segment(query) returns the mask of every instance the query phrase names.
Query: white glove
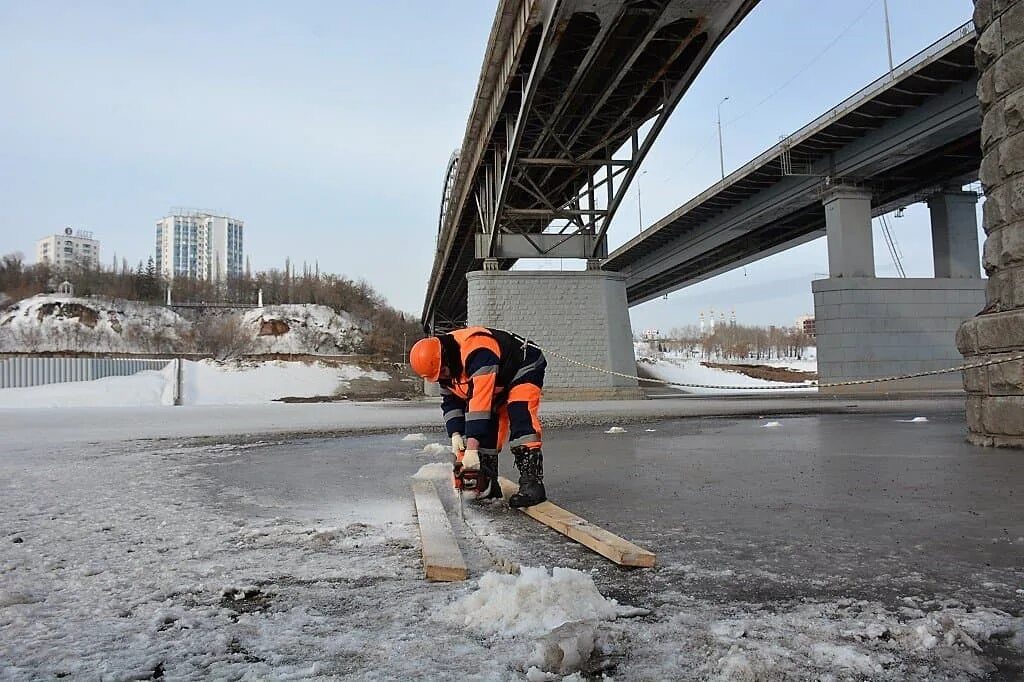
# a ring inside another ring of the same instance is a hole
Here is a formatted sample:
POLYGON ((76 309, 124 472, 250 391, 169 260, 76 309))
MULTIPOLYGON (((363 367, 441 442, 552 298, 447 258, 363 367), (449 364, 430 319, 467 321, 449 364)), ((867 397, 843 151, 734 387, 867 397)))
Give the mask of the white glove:
POLYGON ((452 450, 453 455, 457 456, 466 449, 466 442, 461 433, 456 433, 451 436, 452 450))
POLYGON ((476 449, 467 449, 462 460, 462 465, 464 470, 478 471, 480 468, 480 464, 479 451, 476 449))

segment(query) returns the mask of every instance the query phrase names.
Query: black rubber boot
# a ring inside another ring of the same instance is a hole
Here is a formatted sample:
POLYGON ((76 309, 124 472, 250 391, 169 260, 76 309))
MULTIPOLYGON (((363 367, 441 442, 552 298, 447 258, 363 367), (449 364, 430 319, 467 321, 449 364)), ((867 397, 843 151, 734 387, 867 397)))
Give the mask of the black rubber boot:
POLYGON ((499 481, 498 466, 498 457, 497 453, 480 453, 480 467, 481 483, 485 486, 487 486, 487 490, 480 495, 477 499, 494 499, 503 497, 499 481))
POLYGON ((520 473, 519 484, 519 491, 510 497, 509 502, 510 507, 517 508, 533 506, 546 500, 546 494, 543 482, 543 456, 540 448, 528 448, 524 446, 518 446, 511 449, 515 459, 515 464, 520 473))

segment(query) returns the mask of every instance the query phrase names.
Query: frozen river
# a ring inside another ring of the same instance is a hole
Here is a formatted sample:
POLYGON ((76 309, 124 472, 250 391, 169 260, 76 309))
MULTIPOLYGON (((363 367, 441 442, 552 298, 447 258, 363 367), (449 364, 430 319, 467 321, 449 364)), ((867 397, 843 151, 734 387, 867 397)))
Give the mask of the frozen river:
MULTIPOLYGON (((472 575, 465 584, 424 583, 409 483, 418 469, 448 457, 425 445, 445 442, 439 429, 425 426, 418 407, 378 407, 365 428, 406 427, 389 433, 323 437, 312 427, 318 407, 288 415, 303 428, 268 432, 222 420, 221 434, 195 439, 185 426, 138 421, 119 438, 109 416, 82 442, 58 425, 53 442, 12 429, 12 447, 0 457, 0 543, 0 678, 102 677, 383 679, 562 679, 532 666, 547 635, 482 627, 457 610, 480 586, 476 579, 494 567, 541 566, 577 569, 606 597, 650 611, 649 615, 587 623, 591 656, 578 667, 622 679, 1015 679, 1020 676, 1024 634, 1024 475, 1017 452, 978 449, 963 443, 963 415, 954 401, 808 403, 736 402, 731 414, 669 418, 665 401, 640 403, 627 418, 554 412, 545 440, 548 490, 554 501, 658 554, 657 568, 622 570, 522 515, 498 506, 467 505, 467 526, 458 523, 453 497, 441 486, 472 575), (426 441, 402 440, 411 432, 424 432, 426 441)), ((525 595, 506 607, 526 617, 525 595)), ((24 430, 43 419, 33 413, 20 422, 24 430)), ((515 476, 506 456, 502 472, 515 476)))

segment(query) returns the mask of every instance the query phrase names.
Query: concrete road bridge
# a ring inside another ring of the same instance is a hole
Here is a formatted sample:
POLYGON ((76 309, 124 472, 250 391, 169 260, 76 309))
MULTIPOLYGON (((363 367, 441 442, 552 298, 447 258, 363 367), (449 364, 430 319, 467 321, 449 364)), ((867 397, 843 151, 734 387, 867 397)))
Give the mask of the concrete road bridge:
MULTIPOLYGON (((681 98, 715 48, 756 4, 757 0, 500 0, 488 44, 463 143, 449 164, 442 199, 435 257, 422 317, 425 328, 435 332, 468 323, 499 324, 574 352, 584 352, 580 338, 595 349, 586 356, 600 365, 634 373, 628 314, 621 302, 621 277, 600 271, 600 263, 607 254, 607 229, 637 169, 681 98), (508 272, 520 257, 574 257, 588 259, 590 274, 567 278, 533 277, 508 272), (545 336, 552 327, 576 324, 577 338, 545 336), (531 316, 509 316, 513 310, 531 306, 531 316)), ((635 381, 617 382, 596 389, 636 391, 635 381)), ((564 376, 553 385, 578 386, 577 377, 564 376)))
MULTIPOLYGON (((602 267, 625 274, 628 304, 641 303, 827 234, 830 278, 813 283, 819 352, 819 369, 823 382, 905 374, 954 366, 962 361, 953 341, 959 325, 984 307, 984 281, 980 278, 975 193, 962 191, 963 186, 977 180, 981 159, 981 118, 974 53, 977 39, 973 24, 968 22, 820 116, 634 237, 609 256, 602 267), (931 209, 934 278, 875 278, 871 218, 925 200, 931 209)), ((901 388, 959 387, 959 373, 895 385, 901 388)))
MULTIPOLYGON (((981 154, 974 27, 967 23, 689 201, 609 255, 607 230, 637 169, 672 112, 715 48, 755 5, 757 0, 500 0, 462 146, 449 163, 442 196, 435 257, 421 320, 434 333, 470 323, 504 327, 593 366, 635 375, 628 307, 826 234, 829 239, 830 278, 814 285, 825 379, 844 379, 914 371, 957 363, 952 334, 959 323, 982 307, 985 295, 977 255, 976 196, 960 188, 978 177, 981 154), (936 280, 875 280, 871 233, 871 217, 925 199, 932 208, 936 280), (585 258, 587 270, 567 272, 511 270, 518 258, 585 258)), ((598 398, 639 395, 635 380, 595 372, 550 357, 548 393, 598 398)))

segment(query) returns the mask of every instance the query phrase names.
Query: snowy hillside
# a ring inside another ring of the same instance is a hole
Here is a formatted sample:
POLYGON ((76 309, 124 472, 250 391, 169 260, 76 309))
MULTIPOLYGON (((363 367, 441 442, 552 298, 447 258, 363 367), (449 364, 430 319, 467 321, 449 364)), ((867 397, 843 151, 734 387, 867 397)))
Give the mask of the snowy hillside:
POLYGON ((253 354, 346 354, 356 352, 362 340, 360 322, 347 313, 319 305, 278 305, 246 310, 218 309, 204 311, 194 320, 187 319, 170 309, 138 302, 48 294, 22 300, 0 313, 0 352, 40 352, 211 353, 221 358, 253 354))
POLYGON ((256 337, 254 353, 266 353, 299 354, 303 353, 328 354, 352 353, 363 337, 358 323, 346 312, 338 313, 324 305, 274 305, 247 311, 242 315, 243 325, 256 337))
POLYGON ((37 295, 14 304, 0 314, 0 352, 47 352, 68 350, 90 352, 171 352, 188 350, 190 324, 171 310, 131 301, 119 301, 58 295, 37 295))

